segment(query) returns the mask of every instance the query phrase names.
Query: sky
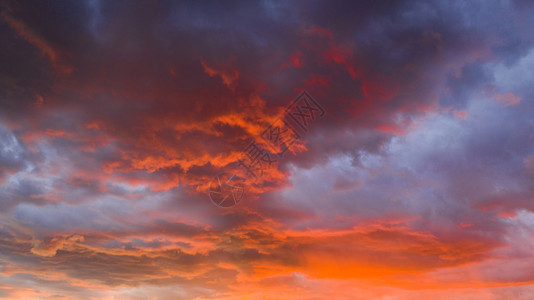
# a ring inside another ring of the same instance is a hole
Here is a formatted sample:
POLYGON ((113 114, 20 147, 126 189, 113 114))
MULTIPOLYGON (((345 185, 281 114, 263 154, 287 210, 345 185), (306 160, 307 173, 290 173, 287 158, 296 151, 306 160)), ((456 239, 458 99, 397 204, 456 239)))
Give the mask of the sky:
POLYGON ((0 299, 534 299, 534 3, 529 1, 179 1, 1 1, 0 11, 0 299), (238 163, 250 143, 259 143, 263 131, 286 114, 285 108, 305 90, 324 111, 324 115, 313 114, 306 132, 256 178, 244 178, 238 205, 219 208, 210 199, 215 175, 239 173, 238 163))

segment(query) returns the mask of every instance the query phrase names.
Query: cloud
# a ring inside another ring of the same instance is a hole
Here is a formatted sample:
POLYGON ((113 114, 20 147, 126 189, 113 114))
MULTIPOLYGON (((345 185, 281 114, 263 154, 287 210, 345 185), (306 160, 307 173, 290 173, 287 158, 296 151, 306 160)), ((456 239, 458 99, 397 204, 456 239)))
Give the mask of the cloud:
POLYGON ((516 96, 512 93, 511 92, 504 95, 496 94, 494 98, 500 101, 506 106, 510 105, 514 105, 518 104, 521 100, 522 99, 516 96))
POLYGON ((532 91, 532 6, 519 1, 487 3, 479 0, 466 3, 403 1, 376 3, 341 1, 335 7, 324 1, 301 3, 258 1, 156 3, 91 1, 60 3, 18 3, 5 1, 2 5, 0 33, 6 46, 1 48, 0 93, 0 277, 0 296, 8 298, 104 298, 221 299, 278 297, 351 299, 355 297, 406 299, 492 297, 529 297, 533 273, 528 269, 533 190, 532 91), (213 175, 234 169, 246 146, 273 122, 304 88, 325 108, 325 116, 312 121, 296 151, 290 151, 248 189, 246 198, 233 210, 218 210, 211 205, 206 191, 213 175))
POLYGON ((39 49, 43 56, 47 56, 50 61, 54 67, 61 74, 70 74, 72 71, 72 67, 64 63, 58 50, 57 50, 46 40, 42 37, 37 34, 26 24, 22 22, 11 16, 8 10, 4 10, 1 15, 2 19, 9 24, 10 27, 20 36, 28 42, 34 46, 39 49))
POLYGON ((74 245, 78 242, 83 242, 84 240, 83 236, 77 235, 74 235, 66 237, 54 237, 50 239, 45 241, 38 239, 32 241, 33 245, 30 252, 36 255, 47 257, 55 256, 58 250, 68 249, 69 247, 74 245))

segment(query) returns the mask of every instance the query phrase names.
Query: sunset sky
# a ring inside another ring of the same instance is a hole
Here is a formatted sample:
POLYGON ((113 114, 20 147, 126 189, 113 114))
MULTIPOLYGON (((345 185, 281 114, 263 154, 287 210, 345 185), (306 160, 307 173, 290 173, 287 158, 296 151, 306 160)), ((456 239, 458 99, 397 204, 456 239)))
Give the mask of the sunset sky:
POLYGON ((534 299, 534 2, 530 1, 119 1, 20 1, 0 0, 0 298, 12 299, 534 299), (305 90, 324 108, 324 115, 310 120, 307 132, 256 179, 247 178, 242 199, 235 207, 218 208, 210 200, 211 181, 218 173, 233 174, 245 148, 284 113, 284 108, 305 90))

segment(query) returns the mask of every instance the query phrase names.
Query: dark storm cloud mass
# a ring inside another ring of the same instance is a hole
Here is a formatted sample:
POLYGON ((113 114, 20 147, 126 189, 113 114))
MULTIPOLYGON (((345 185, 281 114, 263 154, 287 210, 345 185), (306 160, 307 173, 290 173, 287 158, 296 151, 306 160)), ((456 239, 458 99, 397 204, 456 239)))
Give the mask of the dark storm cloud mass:
POLYGON ((532 271, 522 267, 534 264, 531 252, 534 214, 533 77, 534 7, 526 1, 335 1, 288 2, 284 1, 90 1, 1 1, 0 24, 0 230, 0 296, 11 298, 123 298, 202 299, 293 295, 304 300, 318 296, 350 300, 356 286, 363 299, 393 296, 397 299, 429 298, 429 294, 409 292, 427 287, 443 297, 456 298, 482 290, 479 295, 533 295, 531 288, 518 286, 534 281, 532 271), (304 139, 304 150, 286 154, 235 210, 214 210, 205 193, 211 177, 236 161, 249 139, 257 136, 303 88, 309 91, 325 109, 326 117, 314 121, 304 139))
MULTIPOLYGON (((113 140, 117 140, 122 159, 112 158, 118 167, 131 168, 135 160, 153 159, 154 168, 148 161, 133 168, 148 170, 159 167, 160 153, 192 160, 195 155, 187 153, 189 149, 205 152, 212 157, 236 148, 243 143, 248 134, 241 134, 241 139, 231 143, 232 137, 218 135, 214 123, 217 116, 235 114, 245 109, 251 98, 259 96, 265 99, 267 112, 273 114, 276 106, 285 105, 298 88, 307 88, 322 101, 330 117, 320 125, 325 130, 337 126, 362 129, 369 128, 395 132, 415 115, 436 105, 440 86, 447 77, 452 85, 450 97, 462 102, 462 85, 471 86, 465 76, 477 76, 478 65, 499 53, 486 50, 500 45, 493 33, 483 34, 483 25, 471 19, 487 21, 485 14, 501 14, 498 9, 514 10, 513 6, 493 3, 495 12, 481 3, 459 4, 412 2, 375 5, 347 2, 342 10, 322 2, 312 2, 306 7, 266 2, 232 3, 186 2, 179 4, 160 2, 155 4, 110 2, 66 3, 57 6, 42 4, 23 6, 8 3, 3 18, 24 24, 22 29, 4 21, 17 45, 31 48, 41 56, 41 64, 52 64, 43 77, 52 82, 30 84, 18 95, 25 100, 16 102, 25 113, 40 103, 43 113, 23 123, 31 128, 40 127, 56 129, 75 128, 80 132, 98 128, 113 140), (68 76, 55 69, 53 60, 44 49, 45 45, 73 69, 68 76), (237 74, 233 88, 226 86, 224 77, 237 74), (450 76, 465 67, 458 85, 450 76), (203 63, 222 75, 207 75, 203 63), (52 21, 40 22, 47 14, 60 16, 52 21), (50 118, 48 114, 57 109, 64 111, 56 118, 50 118), (462 14, 462 9, 482 12, 473 16, 462 14), (76 114, 76 119, 61 120, 66 114, 76 114), (187 123, 200 123, 200 128, 188 128, 187 123), (300 61, 297 65, 290 60, 296 55, 300 61), (189 136, 182 131, 198 131, 189 136), (195 146, 197 140, 203 140, 203 145, 195 146)), ((257 111, 250 110, 242 118, 257 122, 257 111)), ((342 141, 320 138, 317 144, 334 144, 342 141)), ((5 97, 6 106, 15 102, 12 97, 5 97)), ((35 65, 30 61, 21 61, 20 65, 35 65)), ((12 61, 12 55, 5 53, 5 60, 12 61)), ((4 74, 10 79, 18 76, 4 74)), ((304 155, 301 159, 313 159, 304 155)))

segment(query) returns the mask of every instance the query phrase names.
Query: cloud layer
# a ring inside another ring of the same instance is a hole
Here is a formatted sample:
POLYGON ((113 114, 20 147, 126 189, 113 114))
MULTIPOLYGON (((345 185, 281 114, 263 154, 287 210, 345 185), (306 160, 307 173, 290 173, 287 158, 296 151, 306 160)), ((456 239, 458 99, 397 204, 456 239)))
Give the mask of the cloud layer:
POLYGON ((532 68, 534 64, 534 6, 525 1, 441 1, 325 2, 246 1, 198 2, 96 1, 73 2, 0 2, 1 67, 0 74, 0 297, 11 299, 257 299, 263 298, 290 299, 529 299, 534 297, 534 255, 534 117, 532 68), (244 148, 261 133, 302 90, 306 90, 325 108, 325 116, 313 121, 298 147, 293 148, 252 185, 248 186, 246 196, 234 209, 218 209, 211 204, 206 191, 214 175, 235 169, 244 148))

